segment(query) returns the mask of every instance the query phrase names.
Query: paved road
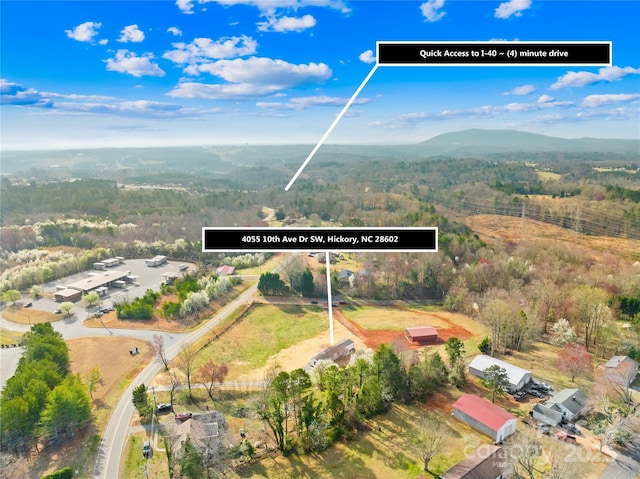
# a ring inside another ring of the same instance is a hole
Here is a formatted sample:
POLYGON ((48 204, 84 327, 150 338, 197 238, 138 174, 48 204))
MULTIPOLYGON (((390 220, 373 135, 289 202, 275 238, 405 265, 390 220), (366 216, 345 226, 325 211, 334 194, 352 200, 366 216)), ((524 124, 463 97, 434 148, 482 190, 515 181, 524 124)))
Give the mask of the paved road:
MULTIPOLYGON (((93 474, 93 478, 100 479, 115 479, 119 477, 119 468, 121 461, 122 451, 127 439, 130 424, 134 411, 134 407, 131 399, 133 389, 143 383, 148 385, 164 365, 154 362, 147 366, 136 378, 125 391, 112 414, 99 447, 93 474)), ((211 319, 200 328, 194 332, 186 335, 167 347, 167 356, 169 360, 177 356, 183 347, 195 341, 206 334, 221 321, 223 320, 240 306, 247 303, 257 290, 257 285, 253 285, 237 298, 222 309, 211 319)))
POLYGON ((635 479, 640 477, 640 441, 637 437, 633 444, 626 448, 623 454, 619 454, 617 458, 612 461, 600 477, 600 479, 635 479))

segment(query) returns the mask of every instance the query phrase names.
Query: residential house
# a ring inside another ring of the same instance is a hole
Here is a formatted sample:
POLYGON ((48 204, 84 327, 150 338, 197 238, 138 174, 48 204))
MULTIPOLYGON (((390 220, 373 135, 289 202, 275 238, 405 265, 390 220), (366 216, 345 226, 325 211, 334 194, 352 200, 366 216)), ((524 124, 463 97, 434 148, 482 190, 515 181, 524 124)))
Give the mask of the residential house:
POLYGON ((629 386, 637 376, 639 367, 636 361, 627 356, 614 356, 605 364, 603 369, 605 376, 613 382, 617 383, 625 387, 629 386))
POLYGON ((562 414, 562 417, 567 421, 574 421, 583 411, 587 403, 587 395, 579 389, 569 388, 567 389, 563 389, 547 400, 546 406, 562 414))
POLYGON ((535 403, 532 408, 532 417, 537 420, 554 427, 559 425, 562 421, 563 417, 562 413, 545 405, 539 403, 535 403))

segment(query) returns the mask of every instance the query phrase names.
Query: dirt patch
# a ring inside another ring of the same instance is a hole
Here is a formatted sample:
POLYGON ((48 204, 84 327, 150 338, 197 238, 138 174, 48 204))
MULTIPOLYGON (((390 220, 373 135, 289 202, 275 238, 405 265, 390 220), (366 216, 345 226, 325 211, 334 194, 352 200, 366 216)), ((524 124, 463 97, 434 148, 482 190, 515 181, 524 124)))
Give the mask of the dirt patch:
POLYGON ((367 347, 375 350, 382 344, 391 344, 397 346, 402 350, 409 350, 420 349, 426 346, 435 346, 443 344, 451 337, 456 337, 463 341, 472 337, 474 335, 465 328, 450 320, 445 313, 436 313, 412 311, 413 315, 417 313, 424 317, 425 321, 424 324, 438 324, 437 332, 439 337, 437 341, 427 344, 409 343, 403 332, 388 330, 368 330, 363 328, 353 321, 346 318, 339 310, 335 309, 333 313, 334 317, 346 328, 361 339, 367 347))
POLYGON ((26 308, 16 305, 14 306, 9 306, 2 311, 2 317, 7 320, 16 323, 28 325, 52 322, 64 319, 67 315, 60 314, 56 314, 31 307, 26 308))
POLYGON ((116 337, 92 337, 67 340, 72 372, 84 376, 97 366, 100 370, 102 381, 94 393, 94 399, 98 405, 123 379, 133 377, 134 374, 153 360, 154 353, 150 344, 142 340, 132 338, 116 337), (136 346, 140 354, 132 355, 128 352, 136 346))

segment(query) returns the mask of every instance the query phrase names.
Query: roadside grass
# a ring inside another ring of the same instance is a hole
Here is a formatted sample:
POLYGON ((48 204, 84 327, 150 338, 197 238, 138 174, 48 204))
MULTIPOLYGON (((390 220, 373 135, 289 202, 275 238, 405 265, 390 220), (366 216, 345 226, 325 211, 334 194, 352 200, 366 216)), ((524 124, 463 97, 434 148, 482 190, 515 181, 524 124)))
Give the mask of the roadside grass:
POLYGON ((322 310, 315 306, 288 304, 279 305, 254 303, 240 320, 220 336, 216 333, 214 337, 204 338, 195 362, 197 368, 209 359, 218 364, 225 363, 229 370, 227 381, 265 365, 269 357, 299 342, 316 336, 329 327, 322 310))
MULTIPOLYGON (((169 477, 167 458, 165 451, 158 451, 154 450, 152 454, 148 459, 144 458, 142 451, 143 444, 145 440, 153 441, 145 432, 138 432, 129 435, 128 440, 125 446, 123 455, 125 459, 121 466, 120 477, 131 479, 151 479, 156 478, 160 479, 169 477)), ((158 438, 158 449, 164 449, 164 442, 160 435, 158 438)))
POLYGON ((16 331, 4 329, 0 329, 0 344, 4 346, 18 344, 20 344, 22 337, 24 333, 16 331))
POLYGON ((49 312, 36 309, 32 307, 26 308, 19 306, 11 306, 3 310, 2 314, 3 318, 15 323, 24 324, 37 324, 57 321, 66 318, 66 314, 54 314, 53 312, 49 312))

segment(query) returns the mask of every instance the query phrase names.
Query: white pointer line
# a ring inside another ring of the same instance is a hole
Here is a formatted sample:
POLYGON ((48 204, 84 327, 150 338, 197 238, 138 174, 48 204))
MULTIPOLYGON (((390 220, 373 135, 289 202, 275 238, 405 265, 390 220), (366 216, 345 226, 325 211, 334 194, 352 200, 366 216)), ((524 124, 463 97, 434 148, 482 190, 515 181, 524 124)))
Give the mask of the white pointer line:
POLYGON ((343 108, 317 144, 313 149, 285 188, 285 191, 288 191, 320 147, 344 115, 366 84, 373 75, 378 67, 377 61, 372 69, 343 108))

